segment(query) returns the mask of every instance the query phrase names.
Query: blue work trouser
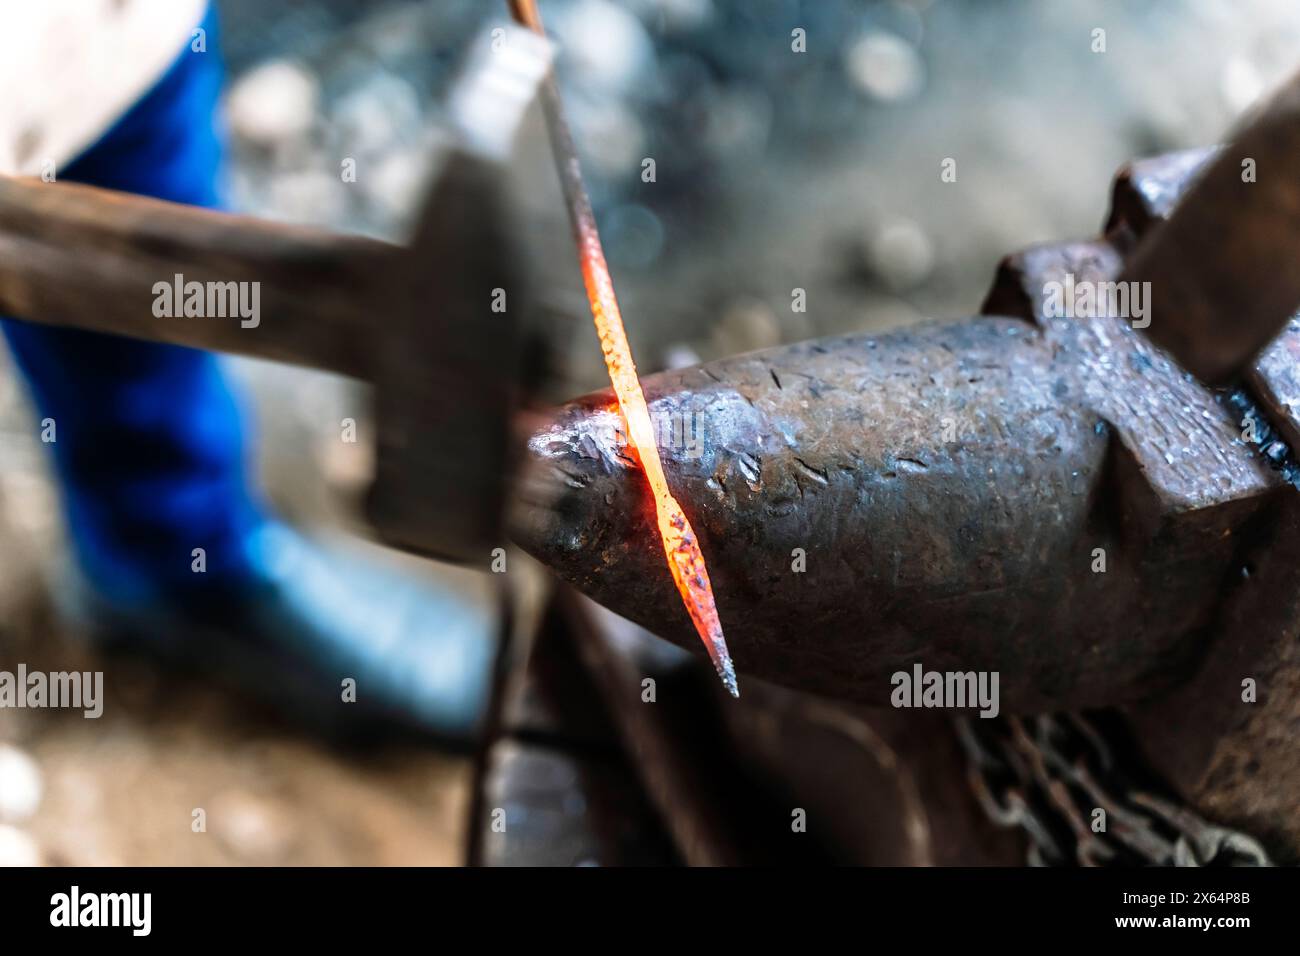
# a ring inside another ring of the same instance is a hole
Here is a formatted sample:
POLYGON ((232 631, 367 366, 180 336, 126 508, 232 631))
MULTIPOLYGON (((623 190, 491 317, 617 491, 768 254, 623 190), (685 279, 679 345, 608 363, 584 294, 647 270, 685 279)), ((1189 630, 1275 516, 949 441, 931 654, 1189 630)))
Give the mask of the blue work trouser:
MULTIPOLYGON (((240 408, 213 355, 190 349, 4 319, 3 330, 39 411, 32 431, 56 439, 51 443, 76 553, 90 580, 113 600, 143 603, 237 578, 250 572, 244 545, 263 517, 250 489, 240 408), (206 574, 193 574, 195 550, 202 548, 206 574), (53 429, 40 427, 44 419, 53 419, 53 429)), ((223 143, 215 112, 222 79, 215 18, 210 12, 204 23, 206 50, 187 45, 160 81, 96 143, 58 174, 57 178, 207 207, 219 206, 223 143)))

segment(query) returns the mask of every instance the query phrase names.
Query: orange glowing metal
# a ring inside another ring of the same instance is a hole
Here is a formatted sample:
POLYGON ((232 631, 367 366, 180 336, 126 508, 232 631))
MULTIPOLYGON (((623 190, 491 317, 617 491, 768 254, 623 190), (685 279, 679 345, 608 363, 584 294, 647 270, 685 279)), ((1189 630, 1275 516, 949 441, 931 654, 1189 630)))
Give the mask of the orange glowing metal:
MULTIPOLYGON (((667 485, 647 404, 635 368, 603 249, 569 130, 560 107, 558 91, 552 75, 545 87, 544 102, 558 169, 575 234, 583 279, 612 385, 655 500, 656 517, 662 543, 676 587, 725 687, 734 696, 739 696, 734 668, 723 634, 704 558, 690 523, 667 485)), ((540 34, 546 35, 534 0, 509 0, 513 15, 522 24, 540 34)))

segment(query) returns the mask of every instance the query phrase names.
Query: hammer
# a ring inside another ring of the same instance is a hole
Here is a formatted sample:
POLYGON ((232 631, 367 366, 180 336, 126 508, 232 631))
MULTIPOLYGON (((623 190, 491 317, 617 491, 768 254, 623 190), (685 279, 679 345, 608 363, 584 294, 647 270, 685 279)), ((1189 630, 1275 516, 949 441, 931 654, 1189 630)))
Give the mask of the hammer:
POLYGON ((512 411, 521 400, 530 311, 529 288, 511 221, 521 177, 549 174, 549 160, 529 135, 532 113, 551 62, 550 44, 525 29, 508 26, 483 33, 472 45, 469 61, 449 100, 450 127, 413 234, 405 245, 184 206, 80 185, 0 177, 0 312, 20 319, 315 367, 374 383, 378 465, 367 503, 368 518, 386 541, 403 549, 458 562, 482 562, 503 541, 501 513, 510 484, 512 411), (159 310, 159 296, 194 290, 211 304, 247 283, 257 290, 262 317, 252 322, 234 314, 184 316, 179 301, 159 310))

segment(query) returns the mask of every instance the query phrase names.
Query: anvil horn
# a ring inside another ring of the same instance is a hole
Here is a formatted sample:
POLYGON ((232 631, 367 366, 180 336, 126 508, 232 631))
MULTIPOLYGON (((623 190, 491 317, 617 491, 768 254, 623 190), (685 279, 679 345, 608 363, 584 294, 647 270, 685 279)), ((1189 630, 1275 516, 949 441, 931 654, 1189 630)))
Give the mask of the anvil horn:
MULTIPOLYGON (((999 671, 1005 711, 1116 704, 1154 694, 1187 672, 1202 651, 1214 605, 1248 539, 1242 530, 1284 487, 1277 473, 1242 440, 1236 414, 1119 317, 1053 319, 1044 313, 1044 288, 1068 274, 1080 281, 1113 281, 1124 265, 1115 245, 1098 241, 1035 248, 1005 261, 984 310, 992 315, 895 331, 807 342, 648 377, 643 384, 659 429, 667 475, 708 553, 720 613, 739 671, 789 686, 868 704, 888 704, 892 674, 920 662, 930 670, 999 671)), ((686 648, 696 642, 656 548, 651 507, 619 432, 621 422, 610 394, 599 392, 561 408, 533 432, 513 533, 522 546, 598 602, 686 648)))

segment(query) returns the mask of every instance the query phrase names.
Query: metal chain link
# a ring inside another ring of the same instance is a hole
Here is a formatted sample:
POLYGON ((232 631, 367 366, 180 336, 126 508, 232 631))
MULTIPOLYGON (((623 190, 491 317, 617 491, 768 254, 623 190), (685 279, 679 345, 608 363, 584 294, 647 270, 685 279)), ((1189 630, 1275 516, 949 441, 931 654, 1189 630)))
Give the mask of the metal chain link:
POLYGON ((1067 713, 1026 718, 1000 717, 989 720, 957 717, 954 724, 968 759, 968 778, 974 795, 988 817, 999 826, 1021 828, 1029 838, 1028 864, 1038 866, 1272 866, 1261 843, 1244 833, 1209 823, 1187 808, 1138 787, 1131 769, 1122 766, 1105 732, 1081 713, 1067 713))

